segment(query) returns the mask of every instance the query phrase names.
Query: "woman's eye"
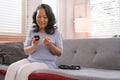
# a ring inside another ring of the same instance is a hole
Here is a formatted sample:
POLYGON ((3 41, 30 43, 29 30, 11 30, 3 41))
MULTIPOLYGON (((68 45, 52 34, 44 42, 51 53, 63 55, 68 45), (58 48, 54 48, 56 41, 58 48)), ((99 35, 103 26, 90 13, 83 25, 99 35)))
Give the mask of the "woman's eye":
POLYGON ((49 17, 45 16, 46 17, 36 17, 40 19, 43 18, 45 19, 49 17))
POLYGON ((43 18, 48 18, 46 16, 43 18))
POLYGON ((40 18, 42 17, 38 17, 36 18, 40 18))

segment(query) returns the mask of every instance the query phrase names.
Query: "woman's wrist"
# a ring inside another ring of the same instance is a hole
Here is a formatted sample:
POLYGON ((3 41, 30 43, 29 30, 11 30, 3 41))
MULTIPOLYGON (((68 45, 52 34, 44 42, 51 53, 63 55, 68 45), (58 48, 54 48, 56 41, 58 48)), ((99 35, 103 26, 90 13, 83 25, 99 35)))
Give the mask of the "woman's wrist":
POLYGON ((48 44, 49 49, 54 53, 54 55, 60 56, 61 54, 61 50, 60 52, 59 48, 57 48, 54 44, 50 43, 51 44, 48 44))
POLYGON ((32 49, 36 49, 38 47, 36 45, 32 45, 31 47, 32 49))
POLYGON ((49 47, 54 46, 52 45, 54 44, 50 43, 46 45, 49 47))

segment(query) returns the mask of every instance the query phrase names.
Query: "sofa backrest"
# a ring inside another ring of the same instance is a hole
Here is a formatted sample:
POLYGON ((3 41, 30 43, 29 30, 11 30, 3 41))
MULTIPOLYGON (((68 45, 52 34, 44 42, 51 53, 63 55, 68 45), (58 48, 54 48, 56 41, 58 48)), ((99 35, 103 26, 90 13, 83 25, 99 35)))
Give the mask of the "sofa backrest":
POLYGON ((63 40, 63 54, 59 57, 58 58, 56 62, 57 65, 78 65, 82 67, 98 68, 107 69, 120 69, 120 38, 92 38, 88 39, 75 39, 63 40))

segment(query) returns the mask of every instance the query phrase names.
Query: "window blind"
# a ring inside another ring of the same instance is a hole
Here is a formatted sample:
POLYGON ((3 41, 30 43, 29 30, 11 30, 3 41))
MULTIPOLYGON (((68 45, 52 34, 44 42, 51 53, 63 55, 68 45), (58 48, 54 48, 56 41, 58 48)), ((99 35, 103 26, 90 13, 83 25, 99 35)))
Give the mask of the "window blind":
POLYGON ((0 0, 0 33, 5 33, 3 34, 7 33, 5 34, 16 33, 22 33, 22 0, 0 0))
POLYGON ((120 34, 120 1, 118 0, 91 0, 90 2, 91 16, 93 24, 93 30, 91 34, 93 37, 111 37, 115 35, 120 34))

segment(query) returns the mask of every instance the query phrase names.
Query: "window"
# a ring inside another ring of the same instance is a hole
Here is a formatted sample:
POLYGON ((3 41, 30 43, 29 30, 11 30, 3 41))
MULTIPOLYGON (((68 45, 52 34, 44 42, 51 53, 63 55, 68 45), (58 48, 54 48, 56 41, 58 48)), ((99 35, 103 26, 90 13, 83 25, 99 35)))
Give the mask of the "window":
POLYGON ((96 37, 113 37, 115 35, 120 34, 120 5, 119 0, 91 0, 90 2, 91 16, 93 24, 93 30, 91 34, 91 36, 96 37))
POLYGON ((24 24, 23 20, 24 21, 23 17, 24 18, 23 12, 25 12, 24 9, 23 5, 24 6, 25 6, 24 4, 25 0, 10 0, 12 1, 6 0, 0 0, 0 40, 3 39, 4 39, 4 40, 9 38, 10 39, 14 38, 18 39, 18 35, 19 37, 21 36, 25 36, 25 32, 22 31, 25 29, 25 28, 23 24, 24 24))

